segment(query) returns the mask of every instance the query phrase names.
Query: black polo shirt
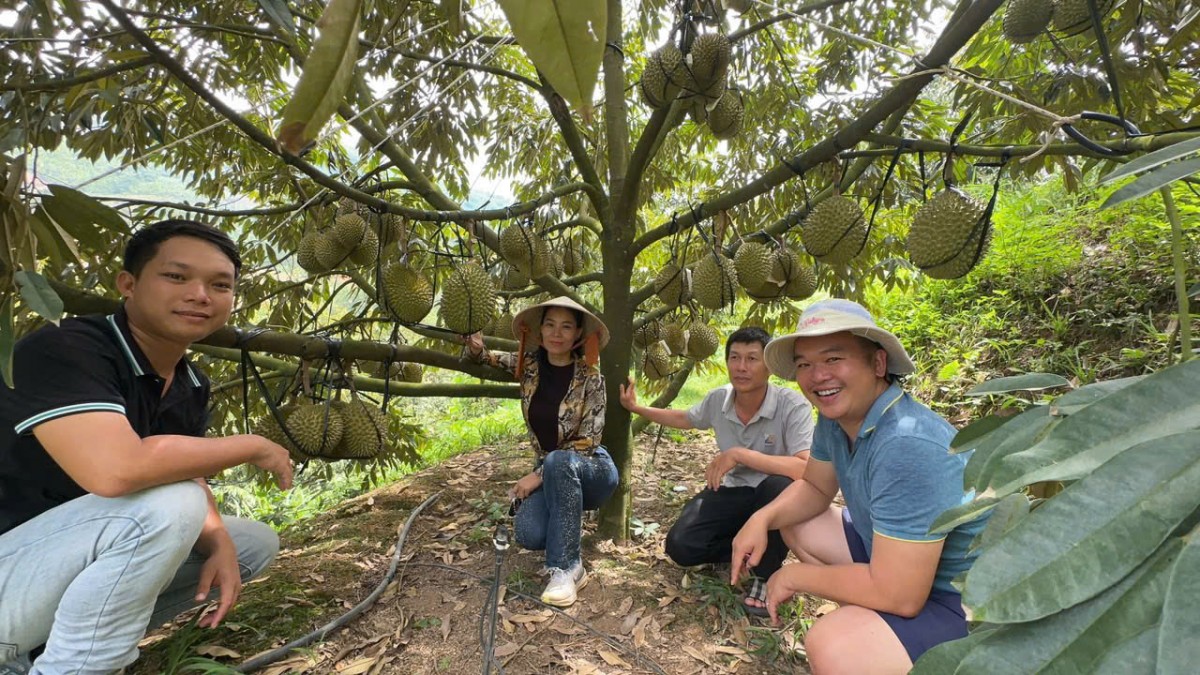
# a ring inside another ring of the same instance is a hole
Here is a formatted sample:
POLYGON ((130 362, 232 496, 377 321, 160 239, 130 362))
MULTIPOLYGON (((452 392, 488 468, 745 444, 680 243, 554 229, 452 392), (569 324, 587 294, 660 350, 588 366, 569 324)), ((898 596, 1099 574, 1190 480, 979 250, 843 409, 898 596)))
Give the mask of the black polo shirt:
POLYGON ((123 308, 115 314, 64 319, 59 326, 47 325, 24 337, 15 345, 12 390, 0 383, 0 534, 54 507, 87 493, 56 464, 31 432, 43 422, 82 412, 109 411, 124 414, 139 437, 166 434, 204 436, 207 426, 208 379, 183 358, 177 365, 170 389, 163 397, 163 382, 131 335, 123 308))

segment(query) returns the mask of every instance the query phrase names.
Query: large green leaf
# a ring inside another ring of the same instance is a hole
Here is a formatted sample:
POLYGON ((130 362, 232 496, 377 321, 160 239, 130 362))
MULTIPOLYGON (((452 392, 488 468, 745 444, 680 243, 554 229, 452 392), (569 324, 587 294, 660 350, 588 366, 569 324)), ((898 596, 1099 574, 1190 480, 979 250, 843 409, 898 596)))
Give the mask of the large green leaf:
POLYGON ((1035 391, 1053 388, 1070 386, 1070 382, 1061 376, 1049 373, 1027 373, 1021 375, 998 378, 981 383, 967 391, 965 395, 974 397, 979 396, 1007 393, 1015 391, 1035 391))
POLYGON ((964 490, 982 492, 995 469, 1006 456, 1026 450, 1058 423, 1060 419, 1052 417, 1047 406, 1035 406, 1018 415, 1012 422, 979 441, 964 470, 964 490))
POLYGON ((1117 169, 1101 178, 1099 184, 1103 184, 1152 169, 1166 163, 1200 151, 1200 138, 1195 138, 1173 144, 1142 156, 1122 165, 1117 169))
POLYGON ((1112 193, 1101 206, 1101 210, 1121 203, 1147 195, 1175 181, 1190 175, 1200 172, 1200 157, 1192 159, 1166 164, 1142 175, 1136 180, 1112 193))
POLYGON ((1089 384, 1067 393, 1052 402, 1051 407, 1051 415, 1066 416, 1077 413, 1084 408, 1109 395, 1141 380, 1146 376, 1134 376, 1089 384))
POLYGON ((998 496, 1006 495, 1036 482, 1074 480, 1086 475, 1121 451, 1148 440, 1200 427, 1200 397, 1196 396, 1197 384, 1200 380, 1200 360, 1192 360, 1160 371, 1109 395, 1078 412, 1065 418, 1034 446, 1005 458, 988 484, 994 486, 998 496))
POLYGON ((1200 664, 1200 614, 1200 529, 1192 531, 1185 539, 1186 544, 1171 573, 1164 606, 1160 634, 1156 644, 1158 665, 1158 672, 1164 675, 1182 675, 1194 673, 1200 664))
POLYGON ((1200 432, 1194 430, 1144 443, 1120 454, 1031 513, 995 545, 983 550, 970 572, 964 600, 980 619, 1000 623, 1030 621, 1058 612, 1091 598, 1130 572, 1153 551, 1200 505, 1200 432))
POLYGON ((971 544, 971 550, 981 550, 995 544, 1009 532, 1030 513, 1030 501, 1022 492, 1006 496, 998 503, 992 513, 984 530, 975 537, 971 544))
POLYGON ((358 52, 358 36, 362 0, 330 0, 317 24, 321 32, 305 60, 302 74, 291 99, 284 108, 278 138, 282 148, 296 155, 317 138, 322 129, 345 98, 345 94, 352 81, 358 52))
POLYGON ((994 632, 1005 628, 980 628, 971 632, 967 637, 939 644, 925 652, 915 663, 909 675, 952 675, 962 661, 970 652, 973 648, 994 632))
POLYGON ((607 3, 603 0, 498 0, 518 42, 538 70, 558 93, 577 110, 584 111, 590 106, 604 53, 607 24, 607 3))
POLYGON ((976 519, 983 514, 995 508, 1001 499, 990 496, 981 496, 970 502, 948 509, 940 514, 930 526, 930 534, 938 534, 948 532, 958 526, 976 519))
POLYGON ((1097 675, 1153 675, 1156 671, 1156 652, 1158 647, 1159 625, 1155 624, 1135 635, 1113 645, 1094 666, 1091 672, 1097 675))
POLYGON ((50 196, 42 196, 40 202, 43 209, 53 220, 56 224, 76 239, 92 245, 94 241, 99 250, 111 249, 113 236, 124 237, 130 233, 130 227, 116 210, 77 190, 61 185, 49 185, 50 196), (93 226, 99 226, 104 232, 97 232, 93 226))
POLYGON ((953 455, 973 449, 973 441, 984 438, 995 430, 1014 419, 1014 416, 988 415, 959 430, 952 441, 950 450, 953 455))
POLYGON ((51 323, 58 325, 63 315, 63 302, 56 292, 51 288, 48 282, 41 274, 31 271, 21 270, 14 273, 14 278, 20 289, 21 296, 30 309, 51 323))
POLYGON ((294 19, 288 6, 286 0, 258 0, 258 3, 272 24, 277 28, 285 32, 290 36, 295 37, 297 33, 294 19))
MULTIPOLYGON (((957 670, 962 673, 986 673, 990 675, 1024 675, 1028 673, 1081 674, 1094 672, 1094 665, 1105 658, 1108 651, 1156 624, 1160 617, 1170 569, 1181 549, 1180 539, 1174 538, 1134 571, 1091 600, 1040 620, 1011 625, 992 633, 971 650, 957 670)), ((975 581, 976 571, 971 571, 967 588, 975 581)))

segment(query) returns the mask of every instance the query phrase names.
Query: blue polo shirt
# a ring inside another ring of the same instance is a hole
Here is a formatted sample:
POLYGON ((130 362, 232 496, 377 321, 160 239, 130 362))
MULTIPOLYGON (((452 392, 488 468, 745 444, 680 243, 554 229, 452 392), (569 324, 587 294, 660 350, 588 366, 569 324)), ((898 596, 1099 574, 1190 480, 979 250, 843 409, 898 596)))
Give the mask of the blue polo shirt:
POLYGON ((958 592, 949 582, 970 567, 977 554, 967 554, 971 541, 985 526, 988 514, 959 526, 947 534, 929 535, 930 526, 943 511, 969 501, 973 496, 963 490, 963 471, 971 453, 949 454, 949 446, 957 431, 937 414, 893 384, 874 402, 860 429, 852 452, 846 435, 838 423, 821 415, 816 424, 811 460, 833 462, 839 485, 856 530, 870 555, 874 534, 903 541, 928 542, 946 539, 933 585, 934 590, 958 592))

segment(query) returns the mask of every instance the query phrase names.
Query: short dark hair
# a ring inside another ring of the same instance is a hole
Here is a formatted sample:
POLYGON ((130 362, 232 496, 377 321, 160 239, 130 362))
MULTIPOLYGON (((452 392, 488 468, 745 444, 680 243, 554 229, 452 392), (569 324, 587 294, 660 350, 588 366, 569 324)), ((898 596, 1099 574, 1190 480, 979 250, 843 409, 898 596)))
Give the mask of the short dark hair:
POLYGON ((150 260, 154 258, 163 242, 173 238, 183 236, 196 238, 214 245, 231 260, 235 269, 235 277, 239 276, 242 263, 237 246, 227 234, 209 225, 196 221, 181 219, 169 219, 146 225, 135 232, 126 245, 122 269, 138 276, 150 260))
POLYGON ((771 339, 770 335, 761 327, 753 326, 738 329, 728 337, 725 347, 725 357, 728 361, 732 345, 736 343, 743 343, 747 344, 758 343, 762 345, 764 349, 771 339))

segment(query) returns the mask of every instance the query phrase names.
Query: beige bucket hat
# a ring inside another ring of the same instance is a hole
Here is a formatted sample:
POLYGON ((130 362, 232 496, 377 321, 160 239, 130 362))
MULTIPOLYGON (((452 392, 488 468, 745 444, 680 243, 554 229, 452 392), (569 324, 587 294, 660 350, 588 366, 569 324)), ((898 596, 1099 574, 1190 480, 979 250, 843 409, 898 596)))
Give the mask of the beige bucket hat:
POLYGON ((544 311, 549 308, 560 307, 581 312, 584 317, 584 329, 582 339, 586 341, 587 337, 595 333, 598 339, 598 348, 603 349, 609 341, 610 335, 608 328, 597 316, 567 296, 560 296, 527 308, 515 315, 512 326, 513 334, 519 338, 523 335, 524 345, 530 349, 541 345, 540 326, 544 311))
POLYGON ((793 381, 795 377, 794 344, 799 337, 822 336, 840 332, 849 332, 877 343, 887 352, 887 373, 899 375, 909 374, 916 370, 913 362, 895 335, 879 327, 866 309, 857 303, 843 299, 830 299, 816 302, 805 309, 800 318, 795 332, 772 340, 765 349, 765 360, 772 373, 781 378, 793 381))

